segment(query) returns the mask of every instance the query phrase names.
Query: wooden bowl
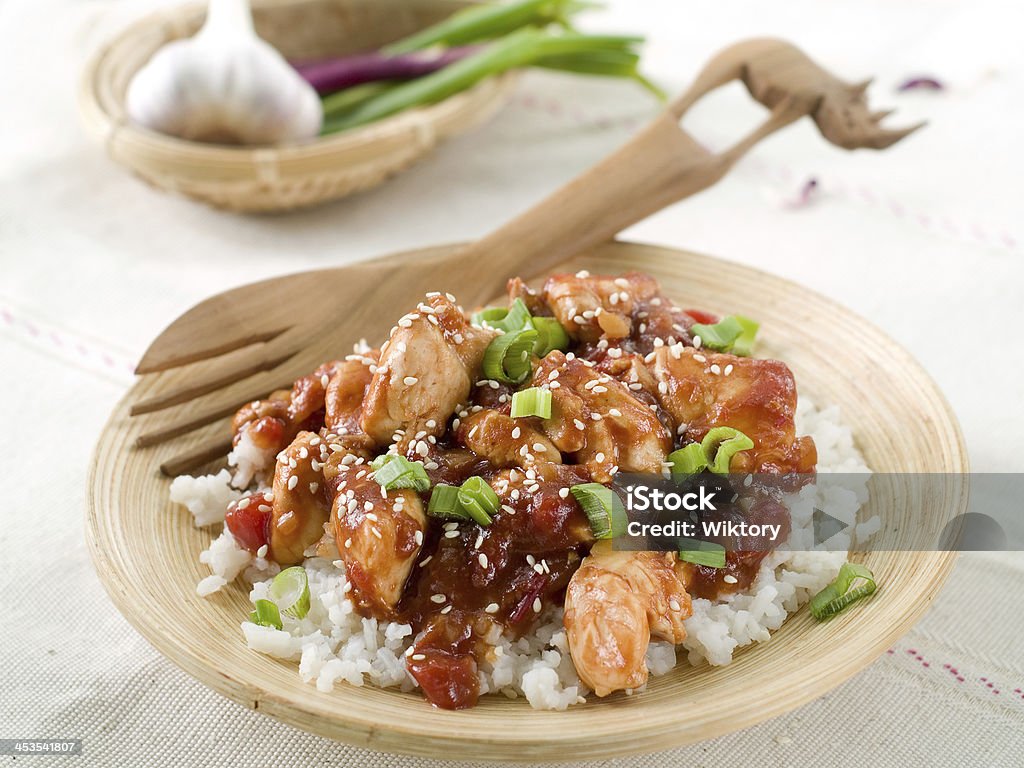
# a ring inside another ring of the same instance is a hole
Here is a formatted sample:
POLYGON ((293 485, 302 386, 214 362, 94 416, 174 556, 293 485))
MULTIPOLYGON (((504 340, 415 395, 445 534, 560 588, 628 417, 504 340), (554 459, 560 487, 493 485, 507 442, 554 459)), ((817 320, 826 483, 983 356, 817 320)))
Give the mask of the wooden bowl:
MULTIPOLYGON (((477 708, 455 713, 431 708, 419 694, 341 684, 328 694, 300 681, 295 665, 247 650, 239 625, 250 609, 246 589, 235 584, 207 599, 196 597, 195 585, 208 571, 196 561, 211 534, 193 528, 190 513, 171 504, 159 464, 182 445, 135 449, 132 444, 142 428, 127 416, 130 405, 189 377, 183 368, 141 380, 117 406, 98 443, 90 482, 87 527, 89 544, 97 571, 119 610, 157 649, 200 681, 234 700, 307 730, 362 747, 455 760, 546 761, 595 759, 668 748, 724 734, 782 714, 829 691, 880 656, 923 615, 953 567, 954 553, 873 551, 862 558, 877 575, 881 588, 870 600, 824 624, 814 621, 805 609, 790 618, 768 641, 742 650, 727 667, 680 665, 667 676, 652 678, 647 691, 630 697, 618 694, 559 712, 532 710, 525 701, 485 695, 477 708)), ((933 381, 901 347, 865 320, 809 289, 747 267, 683 251, 628 243, 608 243, 566 266, 612 273, 635 268, 653 273, 680 305, 747 314, 762 321, 760 353, 787 361, 802 391, 821 404, 837 403, 870 467, 887 472, 967 473, 966 453, 957 421, 933 381)), ((926 498, 873 500, 871 512, 908 533, 925 518, 950 520, 967 508, 963 485, 931 483, 926 498)), ((195 442, 228 428, 225 421, 195 435, 195 442)), ((421 256, 440 254, 444 247, 417 252, 421 256)), ((335 353, 324 345, 322 360, 335 353)))
MULTIPOLYGON (((297 144, 258 148, 226 146, 187 141, 157 133, 131 123, 125 113, 124 96, 133 75, 167 42, 195 34, 205 17, 204 5, 189 5, 147 17, 130 27, 96 54, 87 68, 80 87, 81 110, 88 128, 102 140, 111 157, 157 188, 179 193, 219 208, 249 212, 276 211, 317 204, 375 186, 414 163, 444 139, 467 130, 493 115, 512 93, 514 74, 493 78, 437 104, 413 110, 353 130, 297 144)), ((288 57, 299 60, 373 49, 429 25, 472 3, 468 0, 255 0, 253 10, 257 33, 288 57)))

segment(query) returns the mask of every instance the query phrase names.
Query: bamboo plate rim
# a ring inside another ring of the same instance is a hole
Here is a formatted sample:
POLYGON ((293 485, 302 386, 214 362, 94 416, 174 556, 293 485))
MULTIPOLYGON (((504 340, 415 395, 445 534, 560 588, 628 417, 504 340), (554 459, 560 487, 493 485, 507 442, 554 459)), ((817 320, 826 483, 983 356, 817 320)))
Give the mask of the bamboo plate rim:
MULTIPOLYGON (((957 555, 952 552, 872 552, 862 557, 879 577, 880 589, 868 602, 821 625, 813 621, 805 608, 790 616, 769 641, 739 650, 728 667, 690 666, 684 658, 670 674, 652 679, 647 690, 632 697, 618 694, 559 712, 531 710, 525 701, 485 695, 477 708, 453 713, 432 708, 417 694, 342 683, 326 694, 300 680, 295 664, 248 651, 238 626, 248 608, 248 589, 233 585, 205 600, 195 596, 194 585, 206 573, 195 557, 211 536, 192 527, 191 516, 167 499, 168 480, 157 469, 162 448, 130 448, 138 426, 126 417, 129 404, 170 380, 163 374, 138 381, 116 406, 98 441, 89 478, 86 529, 88 546, 99 578, 124 617, 162 654, 204 684, 235 701, 303 729, 361 747, 440 759, 524 762, 584 760, 655 751, 712 738, 785 713, 831 690, 880 656, 921 617, 952 570, 957 555)), ((564 267, 608 271, 644 268, 661 280, 666 292, 684 306, 699 296, 711 311, 739 311, 762 320, 763 353, 789 362, 800 387, 839 404, 868 463, 877 471, 884 456, 887 471, 968 472, 966 448, 955 416, 936 385, 906 351, 869 322, 811 289, 750 267, 694 253, 638 243, 613 242, 570 260, 564 267), (896 414, 898 430, 857 430, 896 414), (816 337, 828 356, 803 342, 816 337), (894 431, 905 451, 895 451, 894 431)), ((939 498, 951 517, 966 510, 967 489, 939 498)), ((452 245, 392 254, 396 263, 413 256, 442 253, 452 245)))

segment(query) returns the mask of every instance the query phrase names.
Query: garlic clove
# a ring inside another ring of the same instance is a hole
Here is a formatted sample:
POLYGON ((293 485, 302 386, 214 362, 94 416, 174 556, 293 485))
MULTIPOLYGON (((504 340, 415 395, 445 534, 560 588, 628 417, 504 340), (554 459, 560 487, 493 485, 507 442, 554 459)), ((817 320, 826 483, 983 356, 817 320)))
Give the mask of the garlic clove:
POLYGON ((272 46, 256 37, 245 0, 212 0, 206 24, 194 38, 172 42, 160 49, 133 78, 126 94, 126 109, 131 119, 147 128, 187 140, 258 145, 310 139, 318 135, 322 124, 322 108, 318 95, 272 46))

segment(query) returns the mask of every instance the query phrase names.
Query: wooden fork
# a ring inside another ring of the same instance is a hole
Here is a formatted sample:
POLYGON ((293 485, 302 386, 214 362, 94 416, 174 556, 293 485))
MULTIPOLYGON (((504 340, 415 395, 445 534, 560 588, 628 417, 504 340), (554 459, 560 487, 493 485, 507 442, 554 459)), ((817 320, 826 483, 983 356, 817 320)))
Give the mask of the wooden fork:
MULTIPOLYGON (((136 443, 140 448, 176 438, 227 417, 243 404, 286 386, 324 360, 323 339, 335 341, 339 357, 355 339, 383 340, 394 319, 417 303, 429 289, 451 292, 468 308, 498 296, 510 275, 536 276, 664 207, 713 185, 757 142, 802 117, 812 117, 825 139, 842 148, 886 148, 922 126, 890 131, 879 125, 888 112, 870 113, 864 94, 870 81, 850 86, 826 72, 794 46, 779 40, 757 39, 738 43, 716 54, 682 96, 621 149, 491 235, 465 247, 395 255, 365 263, 301 273, 239 287, 209 298, 180 316, 149 347, 135 371, 144 377, 161 376, 172 369, 188 365, 188 377, 176 376, 172 386, 141 389, 160 392, 132 401, 130 413, 150 420, 136 443), (770 110, 765 120, 734 146, 717 153, 704 149, 679 126, 682 116, 705 94, 734 80, 741 80, 753 98, 770 110)), ((167 474, 178 475, 226 454, 230 443, 226 428, 222 436, 175 456, 160 467, 167 474)))

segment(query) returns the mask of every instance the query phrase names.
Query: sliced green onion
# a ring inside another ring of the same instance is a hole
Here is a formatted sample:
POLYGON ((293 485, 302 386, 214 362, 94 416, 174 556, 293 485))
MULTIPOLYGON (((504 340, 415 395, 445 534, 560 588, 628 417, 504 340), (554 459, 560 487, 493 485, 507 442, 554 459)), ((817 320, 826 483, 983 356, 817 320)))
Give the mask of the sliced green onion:
POLYGON ((385 454, 374 459, 370 466, 374 469, 374 478, 385 490, 400 489, 413 489, 422 492, 430 489, 430 481, 422 462, 410 461, 404 457, 394 454, 385 454))
POLYGON ((622 535, 626 530, 628 520, 621 501, 611 488, 595 482, 571 486, 570 492, 582 508, 588 519, 592 531, 596 539, 606 539, 622 535))
POLYGON ((733 315, 734 319, 742 326, 743 332, 736 339, 733 343, 731 350, 732 353, 739 356, 751 356, 755 342, 756 335, 759 329, 759 323, 749 318, 739 315, 733 315))
POLYGON ((298 619, 304 618, 308 613, 310 606, 310 593, 307 574, 303 566, 292 566, 282 571, 275 576, 268 590, 268 596, 275 605, 286 614, 298 619))
POLYGON ((707 460, 708 466, 713 473, 720 474, 728 474, 730 470, 731 459, 737 453, 754 447, 753 441, 743 433, 730 427, 717 427, 710 430, 705 436, 700 444, 707 460))
POLYGON ((678 556, 680 560, 703 566, 715 568, 724 568, 726 563, 726 549, 718 543, 688 538, 681 538, 679 542, 678 556))
POLYGON ((283 629, 283 625, 278 607, 274 602, 264 599, 259 599, 254 602, 255 610, 250 613, 249 617, 249 621, 260 626, 271 627, 279 630, 283 629))
POLYGON ((433 487, 427 511, 428 515, 437 518, 445 519, 468 520, 472 518, 462 509, 459 503, 459 487, 445 484, 438 484, 433 487))
POLYGON ((701 472, 708 467, 708 459, 700 443, 691 443, 669 454, 667 458, 672 465, 671 474, 690 476, 701 472))
POLYGON ((690 329, 691 334, 695 336, 699 335, 703 346, 714 350, 723 351, 729 350, 734 342, 743 332, 743 327, 734 316, 728 316, 714 324, 694 324, 690 329))
POLYGON ((491 524, 493 515, 500 509, 500 499, 487 482, 482 477, 469 477, 458 490, 458 501, 462 509, 475 521, 482 526, 487 526, 491 524))
POLYGON ((531 370, 530 359, 538 334, 532 329, 506 333, 492 340, 485 352, 483 363, 483 370, 487 378, 509 384, 518 384, 528 376, 531 370))
POLYGON ((550 390, 537 387, 533 387, 513 393, 511 405, 511 416, 515 418, 535 416, 544 419, 550 419, 552 410, 552 394, 550 390))
POLYGON ((863 565, 852 563, 845 563, 841 568, 835 580, 812 598, 809 604, 810 613, 818 620, 824 620, 837 614, 854 602, 875 592, 876 588, 875 578, 870 570, 863 565))
POLYGON ((487 307, 473 314, 472 323, 478 326, 487 326, 507 333, 531 328, 532 316, 522 299, 516 298, 509 308, 493 307, 487 307))
POLYGON ((557 350, 564 351, 568 349, 570 341, 569 337, 562 325, 557 319, 549 317, 533 317, 532 322, 533 328, 538 332, 538 339, 535 345, 534 351, 537 356, 542 358, 552 351, 557 350))

